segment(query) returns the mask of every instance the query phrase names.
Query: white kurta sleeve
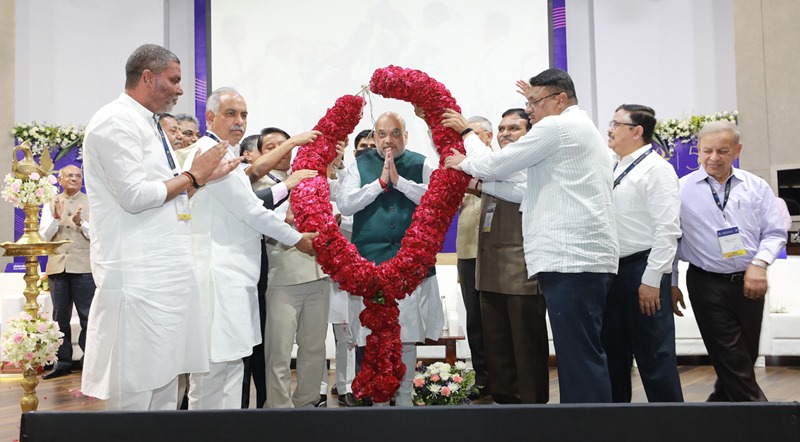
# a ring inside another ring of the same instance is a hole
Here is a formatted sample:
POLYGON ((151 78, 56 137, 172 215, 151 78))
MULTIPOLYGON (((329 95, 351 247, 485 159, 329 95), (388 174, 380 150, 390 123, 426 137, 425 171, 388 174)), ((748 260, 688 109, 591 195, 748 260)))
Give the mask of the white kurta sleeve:
POLYGON ((39 232, 44 239, 48 241, 52 240, 58 229, 58 221, 53 217, 52 212, 50 208, 50 204, 48 203, 43 205, 41 214, 39 232))
POLYGON ((360 174, 358 170, 357 162, 353 161, 348 168, 344 177, 340 180, 340 184, 338 192, 337 205, 342 215, 353 215, 371 204, 383 190, 377 180, 362 187, 361 182, 360 174))

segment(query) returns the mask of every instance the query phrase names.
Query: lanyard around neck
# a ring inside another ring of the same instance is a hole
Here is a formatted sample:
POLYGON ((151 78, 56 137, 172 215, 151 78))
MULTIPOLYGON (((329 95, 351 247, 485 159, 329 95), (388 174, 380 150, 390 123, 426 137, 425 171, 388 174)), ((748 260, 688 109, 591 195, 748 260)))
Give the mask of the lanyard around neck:
POLYGON ((706 181, 710 188, 714 199, 717 206, 723 213, 728 201, 730 193, 731 187, 732 175, 726 182, 725 189, 724 198, 721 202, 718 195, 710 181, 709 178, 706 178, 706 181))
POLYGON ((640 163, 651 153, 654 152, 652 148, 646 151, 639 157, 634 161, 614 180, 613 184, 613 188, 616 188, 620 183, 624 177, 628 174, 640 163))
POLYGON ((169 146, 167 142, 165 134, 162 129, 159 123, 157 115, 154 115, 153 118, 161 138, 162 144, 164 148, 165 154, 167 158, 169 166, 174 175, 177 176, 177 173, 175 172, 176 166, 173 158, 170 152, 169 146))

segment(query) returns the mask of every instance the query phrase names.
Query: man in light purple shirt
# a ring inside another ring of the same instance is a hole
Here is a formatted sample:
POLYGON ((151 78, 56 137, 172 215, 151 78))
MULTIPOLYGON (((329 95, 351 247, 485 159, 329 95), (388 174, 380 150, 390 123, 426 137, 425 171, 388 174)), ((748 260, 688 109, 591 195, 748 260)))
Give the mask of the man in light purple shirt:
MULTIPOLYGON (((683 236, 679 246, 678 257, 690 263, 686 278, 693 310, 704 342, 718 378, 708 401, 767 401, 765 395, 757 384, 753 367, 757 354, 767 282, 767 269, 785 244, 787 232, 775 197, 768 183, 754 174, 731 167, 741 150, 739 129, 731 122, 708 122, 698 134, 698 145, 700 169, 680 179, 681 221, 683 236)), ((675 313, 682 317, 678 304, 683 306, 683 296, 677 285, 677 272, 673 272, 673 305, 675 313)))

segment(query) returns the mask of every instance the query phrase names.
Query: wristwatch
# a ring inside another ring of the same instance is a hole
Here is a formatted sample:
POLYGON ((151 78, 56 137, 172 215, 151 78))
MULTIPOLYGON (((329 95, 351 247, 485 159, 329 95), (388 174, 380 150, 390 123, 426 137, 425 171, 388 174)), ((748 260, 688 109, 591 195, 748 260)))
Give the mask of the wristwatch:
POLYGON ((753 259, 750 264, 751 264, 766 270, 768 268, 768 264, 767 264, 761 260, 755 259, 753 259))

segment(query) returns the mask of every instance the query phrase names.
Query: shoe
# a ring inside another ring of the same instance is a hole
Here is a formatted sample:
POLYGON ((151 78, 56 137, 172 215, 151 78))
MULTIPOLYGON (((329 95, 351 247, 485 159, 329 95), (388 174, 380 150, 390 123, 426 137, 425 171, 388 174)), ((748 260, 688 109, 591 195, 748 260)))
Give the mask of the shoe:
POLYGON ((338 396, 339 395, 338 390, 336 386, 333 386, 331 389, 331 394, 334 395, 338 396))
POLYGON ((327 396, 325 395, 320 395, 320 399, 319 400, 314 406, 316 408, 327 408, 327 396))
POLYGON ((346 393, 348 394, 338 396, 338 402, 340 406, 347 407, 354 407, 359 406, 359 402, 356 399, 352 393, 346 393))
POLYGON ((57 364, 54 369, 49 372, 44 374, 42 377, 43 380, 53 379, 67 375, 71 373, 71 368, 67 367, 59 367, 57 364))

